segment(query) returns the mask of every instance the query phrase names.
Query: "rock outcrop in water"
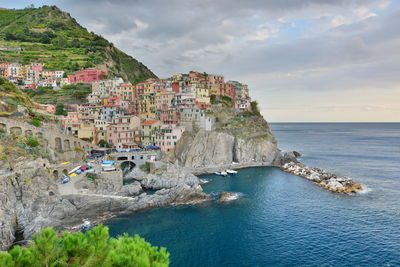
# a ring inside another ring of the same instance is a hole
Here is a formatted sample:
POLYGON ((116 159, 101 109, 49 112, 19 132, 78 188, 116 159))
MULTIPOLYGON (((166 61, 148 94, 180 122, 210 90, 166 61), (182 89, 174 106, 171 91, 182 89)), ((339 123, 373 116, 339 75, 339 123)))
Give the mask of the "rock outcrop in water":
POLYGON ((223 192, 219 194, 218 201, 221 202, 229 202, 235 200, 239 198, 239 194, 234 192, 223 192))
POLYGON ((361 184, 353 181, 349 177, 340 176, 330 173, 319 168, 310 167, 298 162, 291 162, 283 164, 282 168, 284 171, 303 177, 330 191, 340 193, 354 193, 362 190, 361 184))

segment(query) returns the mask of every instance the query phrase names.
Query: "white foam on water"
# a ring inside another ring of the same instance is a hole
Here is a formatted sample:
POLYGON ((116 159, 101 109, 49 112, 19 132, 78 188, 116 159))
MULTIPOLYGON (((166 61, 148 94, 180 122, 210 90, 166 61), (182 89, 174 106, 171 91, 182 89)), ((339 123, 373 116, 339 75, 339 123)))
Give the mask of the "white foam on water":
POLYGON ((372 191, 372 189, 364 185, 362 185, 362 190, 356 193, 361 194, 366 194, 372 191))

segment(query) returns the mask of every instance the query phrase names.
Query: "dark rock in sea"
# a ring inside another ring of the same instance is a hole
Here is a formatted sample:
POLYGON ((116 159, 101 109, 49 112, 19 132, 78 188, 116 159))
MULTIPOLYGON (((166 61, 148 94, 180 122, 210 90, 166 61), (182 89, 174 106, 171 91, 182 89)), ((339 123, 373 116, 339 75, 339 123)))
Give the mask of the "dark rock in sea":
POLYGON ((219 198, 218 201, 221 202, 227 202, 235 200, 239 198, 239 194, 234 192, 223 192, 219 194, 219 198))
POLYGON ((282 165, 284 165, 286 163, 295 162, 293 163, 298 163, 297 157, 299 157, 302 155, 299 152, 295 151, 290 151, 292 152, 288 152, 284 153, 282 160, 282 165))

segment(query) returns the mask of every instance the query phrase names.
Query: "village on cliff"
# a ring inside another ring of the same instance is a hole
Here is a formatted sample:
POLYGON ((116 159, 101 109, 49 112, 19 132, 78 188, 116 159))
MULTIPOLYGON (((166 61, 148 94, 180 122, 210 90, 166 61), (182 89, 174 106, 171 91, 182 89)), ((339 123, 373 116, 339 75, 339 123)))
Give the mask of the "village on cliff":
MULTIPOLYGON (((68 84, 85 83, 91 84, 92 90, 84 104, 64 104, 66 113, 59 117, 60 124, 68 133, 85 140, 89 140, 96 145, 107 146, 120 151, 142 148, 154 148, 166 152, 173 150, 184 131, 192 131, 196 129, 211 130, 215 122, 212 105, 218 97, 230 102, 237 112, 251 112, 251 107, 248 86, 236 81, 224 81, 224 76, 191 71, 187 74, 177 74, 165 79, 152 78, 134 85, 117 77, 111 77, 106 70, 93 68, 83 69, 72 75, 67 76, 63 70, 46 70, 42 63, 31 63, 27 65, 22 65, 18 63, 0 63, 0 76, 12 82, 24 90, 34 90, 40 86, 57 90, 68 84)), ((56 114, 56 106, 52 104, 42 104, 41 109, 52 114, 56 114)))

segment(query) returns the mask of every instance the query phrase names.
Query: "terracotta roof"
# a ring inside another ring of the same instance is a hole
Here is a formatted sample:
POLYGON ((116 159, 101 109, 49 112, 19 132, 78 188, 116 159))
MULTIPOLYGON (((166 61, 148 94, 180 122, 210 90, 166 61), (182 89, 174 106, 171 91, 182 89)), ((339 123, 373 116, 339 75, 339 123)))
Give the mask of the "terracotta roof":
POLYGON ((152 125, 157 122, 160 122, 157 120, 149 120, 145 121, 141 124, 144 125, 152 125))

